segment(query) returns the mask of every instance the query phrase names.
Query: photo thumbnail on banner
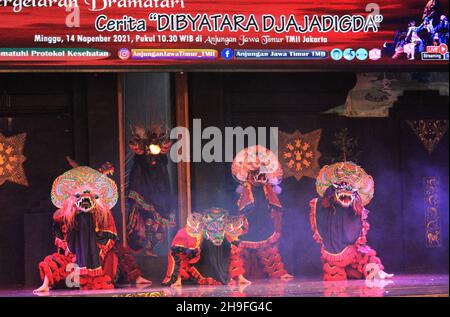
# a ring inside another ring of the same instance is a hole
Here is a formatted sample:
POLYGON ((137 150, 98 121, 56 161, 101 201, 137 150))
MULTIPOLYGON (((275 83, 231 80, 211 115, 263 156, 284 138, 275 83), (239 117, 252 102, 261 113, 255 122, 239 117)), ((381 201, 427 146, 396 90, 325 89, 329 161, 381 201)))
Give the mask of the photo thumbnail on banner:
POLYGON ((448 41, 449 35, 448 12, 448 1, 405 1, 401 0, 347 1, 331 0, 291 1, 251 0, 243 2, 226 0, 0 0, 0 69, 40 67, 46 68, 85 67, 124 69, 141 68, 213 69, 218 68, 330 67, 343 68, 350 66, 365 67, 389 66, 410 67, 448 66, 448 41))

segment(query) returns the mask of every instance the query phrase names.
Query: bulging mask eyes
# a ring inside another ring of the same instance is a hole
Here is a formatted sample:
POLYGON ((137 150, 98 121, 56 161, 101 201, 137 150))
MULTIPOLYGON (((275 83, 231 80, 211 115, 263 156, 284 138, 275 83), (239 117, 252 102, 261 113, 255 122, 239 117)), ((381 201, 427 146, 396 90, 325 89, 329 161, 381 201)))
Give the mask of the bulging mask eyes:
POLYGON ((100 196, 96 195, 94 197, 96 200, 100 198, 98 197, 100 196))
POLYGON ((76 198, 80 198, 81 196, 78 192, 75 196, 76 198))

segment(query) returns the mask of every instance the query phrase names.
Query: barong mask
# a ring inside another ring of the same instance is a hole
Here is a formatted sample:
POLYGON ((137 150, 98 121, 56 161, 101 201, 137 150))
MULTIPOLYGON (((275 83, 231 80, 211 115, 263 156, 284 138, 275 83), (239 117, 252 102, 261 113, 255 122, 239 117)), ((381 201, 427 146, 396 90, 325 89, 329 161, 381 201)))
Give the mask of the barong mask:
POLYGON ((214 245, 219 246, 222 244, 225 237, 225 233, 226 223, 228 217, 228 213, 224 210, 217 208, 212 208, 205 213, 203 217, 204 227, 204 237, 212 242, 214 245))
POLYGON ((104 222, 108 212, 116 203, 118 198, 117 187, 114 181, 98 171, 88 167, 80 166, 72 169, 59 176, 54 182, 52 187, 51 196, 52 201, 55 206, 64 211, 64 217, 70 226, 77 212, 89 212, 93 213, 97 221, 104 222))
POLYGON ((349 184, 345 182, 339 182, 341 183, 337 183, 333 184, 335 197, 335 200, 344 207, 347 208, 352 205, 355 199, 357 199, 358 191, 357 187, 355 190, 350 184, 349 184))
POLYGON ((237 181, 242 184, 247 182, 255 186, 263 186, 267 184, 275 186, 281 183, 283 173, 281 165, 276 155, 268 149, 260 145, 256 145, 244 149, 239 152, 234 159, 232 165, 232 174, 237 181))
POLYGON ((137 126, 132 126, 132 138, 129 144, 130 149, 136 154, 141 155, 146 155, 151 165, 156 165, 158 156, 167 154, 171 146, 171 142, 168 137, 168 133, 158 126, 153 127, 146 131, 143 127, 137 126))
POLYGON ((359 166, 352 162, 339 162, 328 166, 328 165, 322 167, 316 180, 316 190, 321 197, 327 196, 330 191, 329 188, 334 189, 334 200, 342 206, 347 208, 357 203, 362 206, 367 206, 373 197, 374 191, 374 183, 373 178, 369 175, 359 166))
POLYGON ((243 216, 230 217, 228 212, 226 210, 219 208, 212 208, 200 213, 192 213, 188 218, 186 229, 188 234, 195 237, 203 236, 206 239, 211 241, 215 246, 221 246, 226 236, 229 236, 232 240, 236 239, 245 232, 246 224, 246 220, 243 216))
POLYGON ((97 194, 93 195, 91 194, 89 189, 84 189, 86 190, 83 190, 82 194, 78 193, 74 194, 75 198, 76 203, 75 203, 79 210, 83 212, 89 212, 93 210, 96 206, 96 202, 99 197, 97 194))

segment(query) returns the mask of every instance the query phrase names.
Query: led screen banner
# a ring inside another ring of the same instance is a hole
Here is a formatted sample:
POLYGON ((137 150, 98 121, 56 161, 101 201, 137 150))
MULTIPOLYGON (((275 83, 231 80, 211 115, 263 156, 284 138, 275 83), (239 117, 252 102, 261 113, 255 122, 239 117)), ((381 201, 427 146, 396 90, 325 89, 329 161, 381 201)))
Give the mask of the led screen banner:
POLYGON ((0 69, 17 68, 97 68, 101 69, 164 68, 195 69, 284 67, 293 69, 310 67, 326 69, 351 66, 372 67, 387 66, 410 67, 448 67, 448 1, 431 0, 427 1, 379 0, 368 1, 348 0, 247 0, 243 1, 233 0, 0 0, 0 69))

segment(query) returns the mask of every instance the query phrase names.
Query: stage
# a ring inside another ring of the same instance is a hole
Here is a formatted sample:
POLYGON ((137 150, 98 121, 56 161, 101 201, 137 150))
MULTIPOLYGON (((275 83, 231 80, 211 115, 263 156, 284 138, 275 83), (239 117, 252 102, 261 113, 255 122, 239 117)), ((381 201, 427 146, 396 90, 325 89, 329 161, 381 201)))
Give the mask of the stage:
POLYGON ((88 296, 99 297, 326 297, 330 296, 337 297, 449 297, 449 275, 399 275, 390 280, 384 281, 368 282, 364 280, 353 280, 337 282, 326 282, 310 279, 296 279, 286 282, 275 280, 258 280, 247 286, 198 286, 186 285, 181 288, 173 288, 156 285, 138 287, 134 286, 124 286, 113 290, 97 291, 63 290, 55 290, 48 293, 34 294, 31 289, 1 290, 0 297, 33 297, 37 296, 50 297, 84 297, 88 296))

